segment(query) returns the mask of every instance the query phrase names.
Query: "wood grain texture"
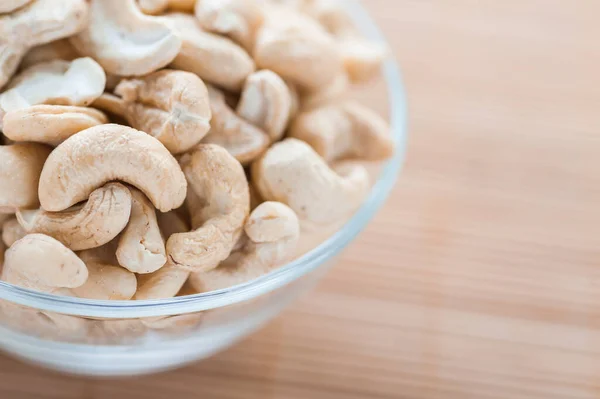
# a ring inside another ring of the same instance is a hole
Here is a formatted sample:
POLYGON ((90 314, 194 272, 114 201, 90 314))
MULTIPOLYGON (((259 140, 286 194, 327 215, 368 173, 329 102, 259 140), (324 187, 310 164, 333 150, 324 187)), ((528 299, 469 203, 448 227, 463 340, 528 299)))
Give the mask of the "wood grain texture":
POLYGON ((200 364, 156 376, 110 381, 97 381, 57 375, 5 358, 0 358, 0 397, 21 399, 122 398, 280 398, 284 399, 433 398, 600 398, 600 85, 599 6, 598 0, 368 0, 367 5, 391 42, 403 69, 410 102, 410 150, 405 171, 387 205, 312 295, 305 297, 267 327, 239 345, 200 364))

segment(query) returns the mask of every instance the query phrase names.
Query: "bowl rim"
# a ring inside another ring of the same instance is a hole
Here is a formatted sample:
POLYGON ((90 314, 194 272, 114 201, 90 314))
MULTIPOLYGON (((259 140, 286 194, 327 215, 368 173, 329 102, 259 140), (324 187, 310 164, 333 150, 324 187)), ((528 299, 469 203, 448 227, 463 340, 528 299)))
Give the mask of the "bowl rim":
MULTIPOLYGON (((297 279, 315 269, 342 251, 367 225, 384 203, 393 188, 405 158, 407 139, 407 111, 405 93, 400 71, 396 60, 391 57, 383 65, 383 75, 387 88, 390 111, 390 123, 392 136, 396 147, 394 156, 385 163, 377 181, 372 188, 367 198, 351 219, 328 239, 312 250, 297 259, 258 278, 238 285, 215 291, 165 299, 132 301, 133 300, 95 300, 55 295, 29 290, 0 281, 0 299, 36 309, 84 317, 121 318, 135 318, 176 315, 213 309, 245 301, 275 290, 297 279)), ((362 5, 356 0, 344 2, 349 13, 364 34, 371 40, 386 43, 384 36, 362 5)))

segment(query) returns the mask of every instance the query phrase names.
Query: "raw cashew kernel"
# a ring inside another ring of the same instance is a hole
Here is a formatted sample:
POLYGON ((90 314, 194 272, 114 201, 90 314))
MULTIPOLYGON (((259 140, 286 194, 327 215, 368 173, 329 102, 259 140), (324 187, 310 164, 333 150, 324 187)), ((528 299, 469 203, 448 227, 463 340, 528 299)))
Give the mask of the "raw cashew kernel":
POLYGON ((210 271, 194 273, 190 276, 190 282, 197 291, 202 292, 217 290, 246 282, 263 275, 286 262, 293 254, 300 235, 300 228, 299 221, 294 211, 284 204, 276 202, 265 202, 257 207, 250 215, 245 225, 245 233, 247 239, 243 248, 239 252, 234 252, 216 268, 210 271))
POLYGON ((272 70, 283 78, 297 85, 302 90, 315 90, 331 82, 342 70, 342 59, 335 41, 320 25, 309 17, 292 11, 288 9, 273 9, 268 12, 264 23, 258 33, 254 50, 254 58, 259 68, 272 70))
POLYGON ((2 242, 8 247, 12 246, 14 243, 24 237, 27 233, 21 226, 16 218, 11 218, 4 222, 2 226, 2 242))
POLYGON ((0 5, 0 14, 9 13, 14 11, 32 1, 33 0, 3 0, 3 1, 0 5))
POLYGON ((206 86, 198 76, 188 72, 172 70, 162 70, 138 79, 123 79, 115 89, 115 93, 123 98, 125 109, 125 117, 131 126, 155 137, 172 153, 181 153, 187 151, 200 142, 210 128, 211 111, 206 86))
POLYGON ((266 5, 264 0, 198 0, 195 9, 195 14, 203 29, 212 32, 228 36, 230 38, 248 51, 252 50, 256 33, 257 30, 264 20, 264 10, 266 5))
POLYGON ((58 40, 47 43, 31 48, 24 56, 18 68, 22 70, 39 63, 57 60, 71 61, 82 56, 73 46, 68 39, 60 39, 58 40))
POLYGON ((0 88, 5 85, 17 69, 22 58, 30 48, 39 45, 70 36, 82 30, 87 22, 88 18, 88 7, 85 0, 37 0, 9 14, 0 15, 0 88))
POLYGON ((312 146, 319 155, 329 162, 344 158, 356 158, 368 161, 377 161, 387 159, 393 155, 394 146, 388 125, 385 120, 371 110, 355 102, 348 102, 331 105, 298 115, 290 128, 289 136, 305 141, 312 146))
POLYGON ((229 39, 215 34, 203 31, 198 25, 196 18, 190 15, 178 13, 173 13, 159 18, 171 26, 182 39, 183 43, 180 51, 171 64, 173 68, 195 73, 204 81, 211 83, 228 90, 239 92, 248 76, 255 70, 254 62, 248 53, 242 48, 229 39))
POLYGON ((172 29, 158 19, 144 14, 139 10, 134 0, 90 0, 90 23, 82 32, 70 39, 77 50, 81 53, 92 57, 97 60, 107 72, 124 76, 138 76, 150 73, 169 64, 178 53, 181 47, 181 40, 172 29))
POLYGON ((209 132, 202 141, 203 144, 215 144, 224 148, 240 162, 246 164, 252 161, 260 155, 268 147, 270 140, 266 133, 249 122, 243 119, 234 112, 226 102, 224 94, 216 88, 209 86, 210 105, 212 112, 211 128, 209 132))
POLYGON ((129 222, 120 237, 116 255, 120 265, 132 272, 139 273, 151 273, 159 269, 166 263, 167 259, 165 251, 165 244, 158 226, 155 209, 152 204, 142 192, 132 188, 131 191, 132 201, 131 216, 129 222))
POLYGON ((74 135, 58 146, 48 158, 43 168, 39 182, 39 198, 43 209, 49 211, 61 211, 89 197, 92 191, 110 181, 120 180, 139 188, 152 202, 157 209, 164 212, 180 207, 185 200, 187 183, 180 167, 175 159, 158 140, 144 133, 129 127, 113 124, 108 124, 89 128, 74 135))
POLYGON ((17 75, 9 84, 6 91, 0 94, 0 116, 4 116, 6 112, 22 109, 36 104, 75 105, 88 105, 101 95, 104 90, 106 78, 103 70, 92 58, 80 58, 70 62, 61 60, 57 60, 36 64, 17 75))
POLYGON ((71 249, 76 251, 98 247, 107 243, 117 236, 125 227, 129 221, 131 210, 131 195, 127 187, 118 183, 110 183, 92 192, 84 206, 76 206, 72 209, 60 212, 49 212, 41 209, 35 210, 17 210, 17 217, 24 230, 30 233, 41 233, 53 237, 71 249))
POLYGON ((333 223, 347 216, 359 207, 369 190, 369 175, 363 166, 356 164, 343 164, 339 169, 332 170, 322 158, 306 143, 296 139, 291 138, 275 144, 258 160, 253 165, 252 172, 253 182, 260 194, 265 200, 281 202, 291 207, 301 220, 318 225, 333 223))
POLYGON ((88 269, 88 278, 84 284, 79 287, 71 289, 76 296, 83 298, 103 300, 127 300, 132 298, 136 291, 137 284, 135 274, 119 266, 103 263, 91 258, 86 258, 85 252, 79 255, 85 263, 88 269))
POLYGON ((199 198, 200 207, 191 211, 197 214, 197 220, 203 222, 202 226, 191 232, 172 235, 167 242, 167 251, 170 261, 189 270, 198 271, 206 271, 214 268, 222 261, 227 258, 238 239, 242 230, 244 222, 249 212, 249 189, 244 170, 240 164, 224 148, 214 145, 199 145, 195 151, 181 160, 184 171, 189 181, 190 187, 199 198))
POLYGON ((58 241, 42 234, 30 234, 15 242, 5 253, 5 260, 1 279, 6 282, 26 288, 52 293, 57 292, 65 292, 60 289, 80 287, 87 280, 88 272, 84 262, 73 252, 58 241))
POLYGON ((3 119, 3 131, 6 137, 16 141, 30 141, 43 143, 56 146, 73 135, 87 128, 107 123, 108 119, 105 114, 92 108, 60 105, 35 105, 18 110, 7 112, 3 119))
POLYGON ((51 148, 41 144, 33 143, 18 143, 12 145, 0 146, 0 212, 5 213, 14 213, 19 208, 34 208, 39 205, 38 196, 38 184, 44 163, 51 152, 51 148))
POLYGON ((272 141, 276 141, 281 138, 287 126, 292 110, 292 100, 290 92, 287 85, 278 75, 271 71, 263 70, 255 73, 249 76, 246 82, 236 111, 238 115, 245 119, 266 132, 270 137, 272 141))

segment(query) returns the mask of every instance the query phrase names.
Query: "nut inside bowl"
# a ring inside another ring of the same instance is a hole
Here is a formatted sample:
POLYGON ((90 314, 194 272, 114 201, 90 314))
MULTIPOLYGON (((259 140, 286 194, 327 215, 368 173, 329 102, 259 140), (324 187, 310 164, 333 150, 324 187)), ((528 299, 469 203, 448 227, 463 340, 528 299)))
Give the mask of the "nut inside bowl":
MULTIPOLYGON (((399 70, 393 59, 385 62, 383 74, 388 101, 391 130, 396 149, 394 156, 381 167, 370 193, 351 219, 317 247, 278 269, 246 283, 215 291, 160 300, 118 301, 95 300, 53 295, 25 289, 0 281, 0 347, 5 351, 25 360, 70 373, 101 376, 143 374, 167 369, 210 356, 249 334, 274 317, 298 296, 311 288, 327 270, 335 256, 358 235, 385 201, 394 184, 404 158, 406 134, 405 98, 399 70)), ((383 43, 384 39, 375 24, 358 2, 348 1, 345 6, 364 34, 370 39, 383 43)), ((382 97, 383 84, 376 95, 382 97)))

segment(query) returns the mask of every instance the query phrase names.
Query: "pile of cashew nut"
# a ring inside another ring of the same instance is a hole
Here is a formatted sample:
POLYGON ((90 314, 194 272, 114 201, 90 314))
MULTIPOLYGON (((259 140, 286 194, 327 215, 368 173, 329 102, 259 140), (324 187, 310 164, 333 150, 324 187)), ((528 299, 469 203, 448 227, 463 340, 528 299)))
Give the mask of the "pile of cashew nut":
MULTIPOLYGON (((351 87, 374 79, 387 55, 387 49, 362 37, 337 0, 7 0, 0 3, 0 128, 4 145, 0 146, 0 250, 1 280, 12 284, 53 294, 105 300, 138 300, 167 298, 179 295, 185 283, 197 292, 218 290, 259 277, 293 258, 303 227, 325 227, 348 218, 360 206, 371 186, 364 163, 388 159, 394 151, 387 123, 373 111, 347 97, 351 87)), ((79 319, 63 317, 62 322, 73 323, 79 319)), ((145 324, 164 325, 163 318, 145 324)))

